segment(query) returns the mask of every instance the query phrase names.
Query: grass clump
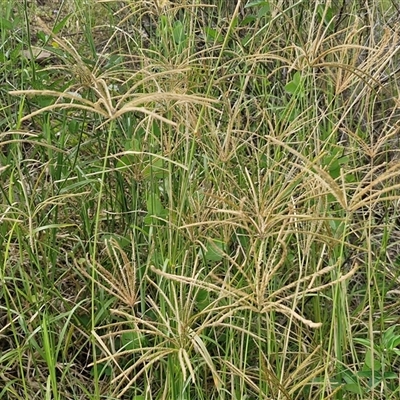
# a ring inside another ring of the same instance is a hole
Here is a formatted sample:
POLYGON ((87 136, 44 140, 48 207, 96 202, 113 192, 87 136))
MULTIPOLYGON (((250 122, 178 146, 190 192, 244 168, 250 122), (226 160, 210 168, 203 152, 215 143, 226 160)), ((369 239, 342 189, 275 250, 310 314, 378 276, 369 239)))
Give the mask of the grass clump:
POLYGON ((12 399, 117 399, 334 399, 395 398, 398 394, 398 299, 399 265, 397 204, 399 199, 398 123, 398 27, 395 21, 396 5, 390 2, 288 2, 274 1, 226 2, 164 1, 75 1, 54 5, 54 15, 44 14, 44 7, 4 2, 6 12, 0 20, 2 70, 0 136, 0 233, 3 245, 0 262, 0 397, 12 399))

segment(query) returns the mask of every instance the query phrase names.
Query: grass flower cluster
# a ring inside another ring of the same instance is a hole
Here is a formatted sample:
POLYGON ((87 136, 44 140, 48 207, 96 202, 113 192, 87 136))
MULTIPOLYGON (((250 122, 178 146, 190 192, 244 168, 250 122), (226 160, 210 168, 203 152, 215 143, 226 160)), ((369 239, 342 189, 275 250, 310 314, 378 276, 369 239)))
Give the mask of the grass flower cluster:
POLYGON ((0 22, 0 399, 257 400, 400 399, 400 302, 400 214, 399 53, 400 29, 396 1, 216 0, 73 0, 38 2, 2 0, 0 22))

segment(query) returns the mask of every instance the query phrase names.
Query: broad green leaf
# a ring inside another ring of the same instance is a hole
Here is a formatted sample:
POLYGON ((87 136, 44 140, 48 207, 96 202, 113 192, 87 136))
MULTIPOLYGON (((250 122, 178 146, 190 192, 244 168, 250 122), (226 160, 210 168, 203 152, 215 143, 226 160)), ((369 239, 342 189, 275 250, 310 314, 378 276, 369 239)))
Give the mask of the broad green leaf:
POLYGON ((88 314, 81 314, 77 315, 77 318, 79 322, 85 329, 89 329, 91 326, 91 316, 88 312, 88 314))
POLYGON ((119 170, 123 170, 128 168, 134 165, 135 163, 135 159, 134 155, 126 154, 128 155, 124 155, 120 160, 118 160, 116 167, 119 170))
POLYGON ((325 157, 324 156, 323 163, 325 168, 326 166, 329 171, 329 173, 333 179, 337 179, 340 175, 341 168, 350 161, 348 156, 342 156, 337 152, 333 154, 325 157))
POLYGON ((4 18, 1 18, 0 16, 0 28, 6 30, 12 30, 13 28, 13 23, 10 21, 4 18))
POLYGON ((224 39, 223 35, 218 31, 212 28, 208 27, 206 27, 205 30, 207 40, 216 42, 217 43, 221 43, 225 40, 224 39))
POLYGON ((213 239, 214 240, 209 240, 209 242, 207 243, 205 252, 203 252, 204 257, 207 263, 208 262, 218 262, 222 260, 224 256, 225 244, 224 242, 219 240, 213 239))
POLYGON ((380 361, 375 358, 374 357, 373 353, 371 350, 367 350, 365 357, 365 365, 370 369, 376 371, 380 370, 382 367, 380 361))
POLYGON ((147 210, 147 214, 144 218, 144 222, 146 225, 150 225, 156 222, 158 219, 153 217, 166 218, 168 215, 168 210, 165 209, 162 204, 160 200, 159 196, 154 193, 153 193, 147 198, 146 202, 147 210))
POLYGON ((371 378, 372 374, 372 370, 370 369, 364 369, 366 370, 359 371, 357 375, 362 378, 371 378))
POLYGON ((80 124, 77 120, 73 119, 68 123, 68 132, 72 134, 73 135, 77 134, 80 129, 81 125, 80 124))
POLYGON ((177 20, 174 25, 173 30, 173 36, 175 43, 179 45, 180 44, 186 40, 186 36, 184 31, 184 27, 181 21, 177 20))
POLYGON ((297 71, 294 75, 292 80, 287 84, 285 85, 285 89, 288 93, 293 94, 300 92, 302 84, 301 75, 299 71, 297 71))
POLYGON ((323 20, 327 27, 328 25, 329 27, 329 31, 332 32, 334 28, 333 24, 332 23, 335 16, 333 9, 325 4, 319 4, 317 8, 317 11, 319 19, 321 22, 323 18, 323 20))
POLYGON ((146 202, 147 208, 148 213, 153 215, 160 216, 162 215, 165 209, 164 208, 158 196, 154 194, 153 194, 148 197, 148 198, 146 202))
POLYGON ((161 158, 157 157, 153 157, 147 165, 146 165, 142 171, 143 178, 147 180, 152 179, 162 179, 166 177, 167 171, 164 167, 164 160, 161 158))
POLYGON ((294 94, 296 92, 297 88, 296 84, 292 81, 290 82, 289 83, 285 85, 285 88, 286 92, 291 93, 289 94, 294 94))
POLYGON ((343 387, 344 390, 349 392, 354 393, 359 395, 363 395, 364 393, 364 392, 360 386, 360 385, 353 383, 349 384, 345 384, 343 387))
MULTIPOLYGON (((257 19, 256 16, 252 15, 248 15, 250 16, 246 16, 241 22, 240 25, 242 26, 246 26, 252 24, 257 19)), ((253 35, 249 34, 250 33, 246 34, 246 38, 248 38, 252 36, 253 35)))
POLYGON ((210 296, 208 291, 204 289, 201 289, 197 292, 196 297, 196 304, 200 311, 204 310, 210 303, 210 296))
POLYGON ((392 371, 388 371, 383 374, 383 379, 387 380, 391 380, 398 379, 398 375, 394 372, 392 371))
POLYGON ((142 346, 142 341, 144 337, 143 335, 137 332, 133 331, 126 331, 128 332, 123 332, 120 338, 120 341, 121 349, 126 350, 133 350, 138 348, 142 346))

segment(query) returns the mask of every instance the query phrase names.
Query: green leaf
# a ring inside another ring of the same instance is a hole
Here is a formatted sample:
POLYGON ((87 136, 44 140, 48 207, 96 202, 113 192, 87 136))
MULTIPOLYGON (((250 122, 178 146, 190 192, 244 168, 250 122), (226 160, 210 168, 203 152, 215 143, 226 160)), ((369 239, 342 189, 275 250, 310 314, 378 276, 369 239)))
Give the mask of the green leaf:
POLYGON ((115 54, 111 54, 113 55, 110 55, 106 64, 103 68, 108 69, 122 64, 123 60, 123 58, 119 55, 115 54))
POLYGON ((395 335, 396 325, 394 325, 390 327, 384 332, 383 338, 383 342, 385 342, 389 339, 393 337, 395 335))
POLYGON ((345 384, 343 387, 344 390, 349 392, 354 393, 359 395, 363 395, 364 393, 364 392, 360 386, 360 385, 353 383, 349 384, 345 384))
POLYGON ((296 71, 295 75, 294 73, 293 82, 298 86, 299 86, 301 82, 301 76, 300 71, 296 71))
POLYGON ((42 31, 38 31, 36 34, 36 35, 39 40, 40 41, 44 43, 47 43, 49 39, 49 36, 47 35, 42 31))
POLYGON ((124 236, 119 235, 114 233, 110 234, 107 234, 103 236, 103 238, 104 240, 109 242, 112 239, 116 241, 121 248, 122 249, 126 248, 127 247, 131 244, 131 240, 128 238, 124 236))
POLYGON ((91 315, 89 314, 80 314, 76 316, 79 322, 79 324, 83 326, 85 330, 86 329, 90 329, 91 325, 91 315))
POLYGON ((175 43, 179 45, 180 44, 186 40, 186 35, 184 31, 184 27, 181 21, 179 20, 177 20, 174 25, 173 30, 173 36, 175 43))
POLYGON ((287 84, 285 85, 285 89, 288 93, 293 94, 297 94, 301 92, 302 86, 302 79, 300 71, 297 71, 294 75, 292 80, 287 84))
POLYGON ((134 165, 136 161, 134 155, 127 154, 127 155, 122 156, 122 158, 117 162, 116 167, 119 170, 124 170, 134 165))
POLYGON ((340 176, 340 172, 344 164, 345 166, 349 161, 349 157, 347 156, 341 156, 341 154, 340 150, 338 150, 333 152, 333 154, 331 154, 323 158, 322 165, 323 163, 323 167, 326 167, 329 171, 329 173, 333 179, 336 179, 340 176))
POLYGON ((387 341, 386 346, 387 350, 393 350, 399 346, 400 342, 400 336, 394 336, 387 341))
POLYGON ((168 210, 166 210, 163 206, 161 201, 159 197, 156 193, 151 193, 147 199, 146 202, 147 210, 148 214, 144 217, 144 221, 146 225, 150 225, 157 222, 158 220, 159 219, 153 217, 166 218, 168 215, 168 210))
POLYGON ((52 30, 54 34, 58 34, 65 26, 68 21, 72 15, 73 14, 69 14, 65 17, 53 27, 53 30, 52 30))
MULTIPOLYGON (((105 376, 111 376, 112 374, 112 370, 111 366, 110 366, 105 363, 97 363, 97 369, 100 377, 105 376)), ((94 376, 94 367, 92 367, 90 371, 91 376, 94 376)))
POLYGON ((0 63, 6 63, 4 62, 8 61, 8 59, 5 53, 1 51, 0 52, 0 63))
POLYGON ((154 119, 152 126, 152 133, 154 136, 155 137, 159 139, 161 138, 161 130, 159 125, 157 121, 155 120, 154 119))
POLYGON ((333 24, 330 24, 333 22, 333 18, 335 17, 333 9, 331 7, 327 7, 327 5, 319 4, 317 7, 317 11, 320 23, 323 20, 326 26, 329 26, 329 32, 332 32, 334 28, 333 24))
POLYGON ((392 371, 388 371, 383 374, 383 378, 387 380, 391 380, 398 379, 398 375, 394 372, 392 371))
POLYGON ((262 6, 258 12, 257 13, 257 18, 261 18, 269 14, 270 12, 270 8, 269 4, 262 6))
POLYGON ((207 263, 210 262, 218 262, 222 260, 224 256, 224 251, 226 246, 224 242, 219 240, 214 239, 210 239, 206 246, 206 250, 204 252, 203 250, 203 255, 207 263))
POLYGON ((370 340, 361 338, 355 338, 352 340, 356 343, 361 344, 367 348, 369 348, 371 344, 370 340))
POLYGON ((162 158, 156 157, 152 157, 150 161, 144 168, 142 171, 142 175, 144 179, 148 180, 155 179, 162 179, 166 177, 167 171, 164 167, 164 161, 162 158))
POLYGON ((374 357, 373 353, 371 350, 367 350, 365 357, 365 364, 370 370, 379 371, 382 367, 380 361, 375 358, 374 357))
POLYGON ((165 210, 158 196, 153 193, 148 198, 146 202, 147 208, 148 213, 152 215, 159 216, 163 214, 165 210))
POLYGON ((132 138, 132 140, 130 142, 131 147, 128 149, 130 150, 139 152, 142 151, 143 147, 140 141, 136 138, 132 138))
POLYGON ((209 41, 213 41, 217 43, 221 43, 224 41, 224 37, 221 35, 220 31, 218 31, 214 29, 209 27, 205 27, 205 31, 207 40, 209 41))
POLYGON ((141 347, 142 345, 142 341, 144 337, 144 335, 134 331, 126 331, 128 332, 123 332, 120 338, 120 349, 127 350, 133 350, 141 347))
POLYGON ((362 378, 371 378, 372 376, 372 370, 368 369, 364 370, 358 372, 358 376, 362 378))
MULTIPOLYGON (((118 161, 116 165, 116 169, 124 170, 140 162, 140 155, 132 154, 124 154, 118 161)), ((124 146, 125 151, 129 152, 130 151, 141 151, 141 147, 140 142, 135 138, 133 138, 130 140, 125 141, 124 146)))
POLYGON ((400 343, 400 335, 395 334, 396 328, 397 330, 397 325, 394 325, 387 329, 384 334, 383 337, 382 341, 383 345, 387 350, 392 351, 396 348, 397 348, 400 343))
POLYGON ((4 18, 0 18, 0 28, 3 29, 7 30, 11 30, 13 29, 13 25, 12 22, 4 18))
POLYGON ((350 174, 350 173, 345 175, 345 179, 346 183, 352 183, 356 182, 356 178, 354 174, 350 174))
MULTIPOLYGON (((250 16, 246 16, 241 22, 240 25, 244 27, 245 26, 252 24, 257 19, 256 16, 252 15, 248 15, 250 16)), ((248 39, 253 35, 251 34, 247 34, 245 37, 248 39)), ((244 42, 246 41, 242 40, 243 43, 246 43, 244 42)))
POLYGON ((292 81, 290 82, 289 83, 285 85, 285 88, 286 92, 291 93, 289 94, 294 94, 296 92, 297 88, 296 84, 292 81))
POLYGON ((207 290, 203 289, 199 289, 199 290, 196 295, 196 304, 200 311, 203 311, 210 303, 211 302, 209 293, 207 290))
POLYGON ((80 124, 77 120, 73 119, 68 123, 68 132, 72 134, 73 135, 77 134, 80 129, 80 124))

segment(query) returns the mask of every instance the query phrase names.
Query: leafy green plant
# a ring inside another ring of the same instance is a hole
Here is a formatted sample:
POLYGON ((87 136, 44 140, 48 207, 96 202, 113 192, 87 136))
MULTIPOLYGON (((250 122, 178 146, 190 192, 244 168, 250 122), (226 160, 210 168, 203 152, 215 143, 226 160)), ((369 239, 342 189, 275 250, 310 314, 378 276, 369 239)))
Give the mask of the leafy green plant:
POLYGON ((362 345, 365 349, 365 356, 363 365, 360 371, 358 371, 358 377, 362 379, 367 379, 366 384, 370 391, 378 386, 383 386, 389 389, 392 393, 398 390, 397 386, 398 372, 394 368, 400 355, 400 350, 398 347, 400 344, 400 334, 398 334, 398 327, 395 325, 389 328, 385 331, 377 344, 373 344, 367 339, 355 338, 354 342, 362 345))

